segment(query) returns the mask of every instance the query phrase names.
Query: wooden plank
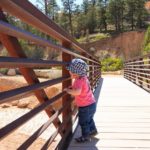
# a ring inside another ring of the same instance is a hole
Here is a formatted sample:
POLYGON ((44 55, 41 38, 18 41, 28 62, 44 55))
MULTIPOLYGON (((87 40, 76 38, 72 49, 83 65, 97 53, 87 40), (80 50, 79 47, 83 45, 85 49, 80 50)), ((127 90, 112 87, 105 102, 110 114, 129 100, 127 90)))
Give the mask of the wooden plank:
POLYGON ((0 104, 6 102, 10 102, 12 100, 21 96, 23 96, 29 93, 34 92, 38 90, 42 89, 46 87, 51 86, 66 80, 71 79, 68 77, 62 77, 60 78, 59 78, 43 82, 42 83, 38 83, 31 85, 19 88, 8 91, 2 92, 0 94, 0 104))

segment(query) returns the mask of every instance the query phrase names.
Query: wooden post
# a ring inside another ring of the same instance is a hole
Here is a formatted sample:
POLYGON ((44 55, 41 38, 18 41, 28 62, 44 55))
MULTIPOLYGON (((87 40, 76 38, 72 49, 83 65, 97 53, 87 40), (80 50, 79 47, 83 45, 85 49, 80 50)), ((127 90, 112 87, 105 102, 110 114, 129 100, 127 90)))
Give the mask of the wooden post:
MULTIPOLYGON (((149 59, 148 63, 150 66, 150 57, 149 55, 148 59, 149 59)), ((150 81, 148 80, 147 79, 147 84, 150 84, 150 81)), ((146 77, 149 79, 150 79, 150 76, 147 75, 146 77)), ((147 88, 150 89, 150 85, 147 85, 147 88)), ((146 71, 148 72, 146 73, 150 75, 150 71, 146 71)), ((148 69, 150 69, 150 67, 149 65, 148 69)))
MULTIPOLYGON (((93 90, 94 84, 93 86, 94 82, 93 83, 94 79, 95 78, 91 78, 93 76, 94 77, 93 74, 93 67, 89 67, 89 72, 90 70, 89 75, 89 79, 92 79, 90 80, 91 90, 93 90)), ((93 66, 92 65, 94 64, 90 61, 89 60, 89 65, 93 66)), ((91 56, 90 59, 92 59, 91 56)))
MULTIPOLYGON (((139 70, 140 73, 139 73, 138 81, 139 79, 138 83, 141 85, 139 85, 142 89, 143 87, 143 76, 144 78, 143 74, 139 74, 144 72, 143 70, 139 70)), ((143 59, 144 58, 140 58, 139 61, 143 61, 138 63, 139 64, 139 69, 140 68, 143 69, 143 66, 140 66, 141 65, 143 65, 144 64, 143 59)))
MULTIPOLYGON (((70 102, 70 106, 66 109, 63 111, 62 118, 62 123, 64 123, 66 119, 67 118, 69 117, 70 118, 68 124, 65 125, 63 131, 64 134, 67 133, 67 130, 71 128, 70 132, 68 132, 67 138, 65 141, 67 143, 64 143, 64 147, 61 149, 65 149, 68 145, 70 140, 70 138, 72 135, 72 115, 71 104, 70 102)), ((70 62, 72 57, 70 57, 72 56, 68 54, 63 52, 62 55, 62 61, 65 62, 70 62)), ((69 94, 65 95, 62 99, 62 101, 63 107, 67 105, 66 104, 70 101, 68 100, 71 100, 71 96, 69 94)), ((71 78, 70 80, 64 81, 62 83, 62 89, 68 88, 71 84, 71 78)), ((69 71, 67 71, 65 67, 63 67, 62 72, 62 76, 70 76, 69 71)), ((71 48, 71 44, 67 42, 63 42, 62 45, 64 47, 69 49, 71 48)))

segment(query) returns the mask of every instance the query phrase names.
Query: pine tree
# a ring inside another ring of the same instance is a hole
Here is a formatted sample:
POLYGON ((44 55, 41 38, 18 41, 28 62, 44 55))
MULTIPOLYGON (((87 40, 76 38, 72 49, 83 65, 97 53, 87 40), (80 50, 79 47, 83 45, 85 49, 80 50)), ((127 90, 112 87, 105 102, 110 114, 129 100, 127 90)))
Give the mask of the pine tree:
POLYGON ((108 13, 109 19, 109 23, 114 24, 116 29, 116 31, 122 31, 123 27, 123 16, 124 18, 123 14, 124 14, 123 12, 125 8, 125 5, 124 0, 110 0, 109 4, 108 13))
POLYGON ((72 18, 74 7, 75 5, 74 4, 75 0, 62 0, 64 13, 68 18, 68 19, 70 30, 71 35, 73 36, 73 31, 72 18))
POLYGON ((55 21, 55 19, 58 15, 59 8, 56 2, 56 0, 37 0, 37 2, 40 6, 41 4, 41 8, 45 15, 46 15, 54 21, 55 21))
POLYGON ((97 3, 96 8, 97 6, 97 25, 100 30, 100 33, 103 29, 104 28, 106 32, 107 30, 107 1, 109 0, 103 0, 105 1, 101 0, 98 0, 97 3))

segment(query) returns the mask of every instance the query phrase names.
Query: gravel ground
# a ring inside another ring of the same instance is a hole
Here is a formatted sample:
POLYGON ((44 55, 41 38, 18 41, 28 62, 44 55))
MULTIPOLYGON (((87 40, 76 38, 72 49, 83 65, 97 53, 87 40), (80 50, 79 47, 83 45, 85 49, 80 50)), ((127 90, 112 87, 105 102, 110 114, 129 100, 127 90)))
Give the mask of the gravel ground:
MULTIPOLYGON (((21 143, 31 135, 43 124, 48 120, 48 118, 47 114, 43 111, 37 115, 20 127, 14 132, 10 134, 12 136, 7 138, 3 140, 5 141, 0 142, 0 149, 8 149, 6 145, 7 145, 8 141, 10 145, 11 142, 11 147, 8 148, 15 149, 16 149, 15 145, 19 145, 21 144, 16 144, 19 137, 21 137, 23 141, 19 142, 21 143), (10 140, 5 140, 8 139, 10 140)), ((8 108, 0 108, 0 128, 1 128, 7 124, 11 122, 21 116, 30 111, 30 109, 22 109, 14 107, 10 107, 8 108)), ((55 127, 52 125, 49 126, 42 134, 39 138, 40 139, 40 143, 39 146, 42 142, 44 145, 44 141, 46 141, 55 131, 55 127)), ((57 136, 56 141, 60 139, 60 136, 57 136)), ((36 148, 38 149, 37 145, 36 148)))
MULTIPOLYGON (((48 117, 44 110, 42 112, 37 115, 13 132, 1 141, 0 142, 0 150, 16 150, 19 146, 21 144, 31 135, 39 128, 48 120, 48 117)), ((0 128, 4 127, 4 126, 20 117, 21 116, 30 111, 30 109, 26 108, 21 109, 14 106, 13 106, 6 108, 1 108, 0 106, 0 128)), ((0 76, 0 92, 9 90, 14 88, 21 87, 27 85, 27 83, 25 80, 23 76, 17 75, 19 76, 0 76)), ((42 149, 40 148, 55 131, 56 130, 53 124, 43 132, 37 140, 33 143, 29 149, 33 150, 36 149, 34 150, 42 149)), ((60 137, 59 135, 55 138, 54 145, 59 141, 60 137)), ((42 82, 50 79, 44 79, 40 78, 39 80, 42 82)), ((59 88, 62 86, 59 84, 58 84, 54 86, 59 88)))
MULTIPOLYGON (((17 129, 17 132, 26 134, 27 135, 31 135, 43 124, 47 121, 48 121, 48 117, 46 113, 43 111, 37 115, 23 125, 17 129)), ((0 109, 0 121, 1 119, 0 127, 2 127, 16 119, 21 116, 30 111, 29 109, 21 109, 14 107, 9 107, 11 108, 6 108, 0 109)), ((48 139, 53 132, 54 130, 55 132, 55 127, 52 125, 51 124, 49 128, 47 128, 47 129, 40 137, 44 139, 48 139)))

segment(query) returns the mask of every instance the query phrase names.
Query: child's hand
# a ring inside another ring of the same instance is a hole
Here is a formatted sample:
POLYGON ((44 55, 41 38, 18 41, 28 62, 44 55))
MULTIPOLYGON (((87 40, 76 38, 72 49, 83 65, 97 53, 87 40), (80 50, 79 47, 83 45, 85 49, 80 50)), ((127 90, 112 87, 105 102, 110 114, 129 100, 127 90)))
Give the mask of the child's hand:
POLYGON ((67 92, 68 88, 66 88, 63 90, 67 92))
POLYGON ((63 90, 67 92, 71 89, 73 88, 65 88, 65 89, 63 90))
POLYGON ((74 95, 72 96, 80 95, 81 91, 81 89, 68 88, 65 88, 64 91, 65 91, 69 94, 74 95))

